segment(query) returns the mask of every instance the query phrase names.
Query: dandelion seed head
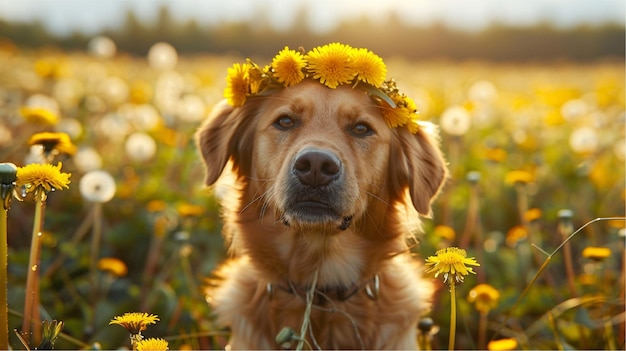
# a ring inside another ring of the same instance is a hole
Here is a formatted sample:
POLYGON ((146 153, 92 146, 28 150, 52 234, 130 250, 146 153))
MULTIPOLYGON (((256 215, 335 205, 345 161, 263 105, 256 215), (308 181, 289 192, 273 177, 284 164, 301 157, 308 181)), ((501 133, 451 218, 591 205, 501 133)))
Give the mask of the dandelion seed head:
POLYGON ((468 111, 464 107, 458 106, 453 106, 448 108, 444 111, 442 115, 439 123, 442 130, 450 135, 459 136, 466 134, 470 127, 471 123, 471 117, 468 111))
POLYGON ((124 117, 119 114, 115 113, 108 113, 99 120, 95 125, 95 130, 98 135, 106 138, 112 141, 119 141, 125 138, 132 130, 130 123, 124 117))
POLYGON ((491 103, 497 99, 498 95, 498 91, 496 87, 492 82, 484 80, 480 80, 472 84, 469 89, 468 94, 470 100, 474 102, 483 103, 491 103))
POLYGON ((175 48, 171 44, 164 42, 158 42, 151 46, 148 53, 148 59, 149 65, 153 68, 163 70, 169 70, 175 68, 178 60, 178 54, 175 48))
POLYGON ((123 79, 119 77, 115 76, 105 78, 100 84, 99 87, 99 91, 104 100, 111 105, 116 106, 128 100, 130 89, 128 83, 123 79))
POLYGON ((116 185, 114 179, 108 172, 100 170, 94 170, 84 174, 79 183, 79 190, 84 199, 91 202, 100 203, 108 202, 114 197, 116 190, 116 185))
POLYGON ((580 118, 584 116, 588 113, 589 109, 588 103, 581 99, 573 99, 565 102, 562 106, 560 111, 563 118, 567 121, 571 122, 580 118))
POLYGON ((68 135, 73 139, 77 138, 81 135, 83 131, 83 127, 81 123, 77 120, 73 118, 63 118, 54 126, 55 131, 60 133, 64 133, 68 135))
POLYGON ((125 146, 126 154, 132 159, 136 161, 145 161, 151 159, 155 155, 157 146, 155 141, 152 137, 147 134, 141 132, 137 132, 130 135, 126 141, 125 146))
POLYGON ((597 133, 595 129, 590 127, 580 127, 572 132, 569 139, 569 144, 572 150, 577 153, 584 154, 592 153, 596 151, 599 147, 599 139, 597 133))
POLYGON ((98 169, 102 168, 102 159, 100 155, 94 148, 88 147, 84 147, 79 149, 73 157, 74 163, 78 170, 84 173, 98 169))
POLYGON ((183 121, 191 123, 195 123, 200 121, 205 118, 207 113, 207 109, 206 105, 203 100, 199 96, 195 95, 187 95, 178 100, 176 107, 176 117, 183 121))
POLYGON ((108 37, 104 36, 97 36, 89 40, 87 47, 88 52, 92 55, 96 57, 105 58, 109 58, 113 57, 116 53, 116 45, 114 41, 108 37))

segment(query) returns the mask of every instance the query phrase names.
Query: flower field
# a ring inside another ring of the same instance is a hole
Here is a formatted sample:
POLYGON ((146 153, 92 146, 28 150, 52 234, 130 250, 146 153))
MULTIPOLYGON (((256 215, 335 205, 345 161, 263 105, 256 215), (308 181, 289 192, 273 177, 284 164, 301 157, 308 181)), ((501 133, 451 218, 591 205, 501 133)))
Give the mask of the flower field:
MULTIPOLYGON (((201 289, 210 273, 227 255, 220 233, 219 207, 212 191, 203 186, 204 171, 192 138, 197 127, 223 95, 228 67, 246 58, 204 55, 182 56, 169 43, 156 43, 144 58, 115 53, 114 44, 101 38, 83 52, 64 52, 49 48, 26 52, 0 42, 0 162, 17 165, 17 185, 32 163, 49 166, 38 175, 50 181, 16 186, 13 197, 0 174, 8 244, 8 265, 4 278, 8 287, 8 344, 15 349, 45 347, 51 340, 57 349, 94 349, 138 348, 142 340, 129 339, 130 324, 157 347, 200 349, 223 348, 229 332, 215 326, 201 289), (46 323, 24 323, 25 313, 46 323), (124 313, 143 312, 130 316, 138 320, 124 320, 124 313)), ((417 62, 384 56, 388 75, 417 104, 421 119, 440 125, 442 147, 452 172, 449 182, 433 206, 433 219, 426 219, 415 253, 423 260, 450 246, 461 248, 479 264, 456 285, 456 347, 462 349, 572 349, 624 349, 625 206, 626 112, 624 62, 554 63, 417 62)), ((432 313, 420 325, 420 344, 437 349, 447 348, 450 333, 451 294, 440 278, 432 313)))

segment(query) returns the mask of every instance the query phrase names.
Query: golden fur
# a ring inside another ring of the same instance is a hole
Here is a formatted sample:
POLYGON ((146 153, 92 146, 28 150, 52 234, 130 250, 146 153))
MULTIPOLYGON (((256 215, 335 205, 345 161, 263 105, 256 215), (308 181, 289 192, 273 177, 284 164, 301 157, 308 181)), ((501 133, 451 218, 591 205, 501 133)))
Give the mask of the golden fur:
POLYGON ((224 234, 229 244, 232 258, 215 273, 220 279, 208 293, 219 323, 229 326, 232 332, 231 349, 279 349, 275 336, 286 326, 299 333, 306 306, 306 293, 316 278, 309 332, 304 336, 312 346, 326 349, 416 349, 416 322, 429 307, 432 287, 429 281, 422 279, 421 267, 410 254, 407 241, 418 227, 417 214, 429 215, 431 201, 440 189, 447 172, 435 138, 425 126, 414 135, 404 128, 389 129, 380 113, 380 107, 363 91, 345 85, 331 90, 316 82, 306 80, 296 85, 252 98, 242 107, 235 109, 224 103, 218 105, 197 133, 198 147, 207 167, 207 185, 230 178, 223 199, 224 234), (380 289, 376 294, 375 279, 379 279, 380 289))

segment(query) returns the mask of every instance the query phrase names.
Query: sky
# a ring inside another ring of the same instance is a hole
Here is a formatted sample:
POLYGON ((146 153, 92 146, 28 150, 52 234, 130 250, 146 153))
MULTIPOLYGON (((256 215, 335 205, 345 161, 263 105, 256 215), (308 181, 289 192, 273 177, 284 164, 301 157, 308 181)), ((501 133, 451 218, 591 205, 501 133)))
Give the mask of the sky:
POLYGON ((305 7, 312 29, 322 32, 331 30, 344 18, 367 16, 373 20, 395 12, 404 22, 425 26, 437 21, 460 29, 479 30, 494 22, 516 25, 531 25, 538 22, 547 22, 566 27, 582 24, 596 24, 608 22, 625 24, 626 20, 626 0, 620 0, 170 0, 2 0, 0 4, 0 18, 5 20, 26 21, 39 20, 48 28, 58 34, 65 34, 78 30, 88 33, 95 33, 107 28, 114 28, 121 23, 127 10, 132 9, 140 18, 153 19, 161 5, 166 5, 177 19, 195 18, 200 24, 217 24, 230 21, 252 21, 261 14, 267 15, 277 29, 288 28, 292 23, 295 14, 305 7))

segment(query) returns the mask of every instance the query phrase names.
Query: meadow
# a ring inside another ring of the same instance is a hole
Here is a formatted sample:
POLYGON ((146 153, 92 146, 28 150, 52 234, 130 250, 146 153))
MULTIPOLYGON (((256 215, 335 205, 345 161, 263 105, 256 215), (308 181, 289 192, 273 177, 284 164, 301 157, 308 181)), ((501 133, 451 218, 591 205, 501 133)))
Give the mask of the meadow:
MULTIPOLYGON (((30 163, 62 164, 60 171, 71 174, 68 188, 49 191, 39 214, 35 195, 16 188, 16 198, 7 200, 8 265, 7 272, 9 345, 14 349, 25 349, 19 337, 28 298, 27 277, 36 270, 39 319, 64 322, 53 346, 58 349, 113 349, 130 346, 128 331, 109 322, 127 312, 145 312, 159 317, 142 332, 144 338, 164 338, 172 349, 200 349, 223 348, 229 332, 214 325, 202 288, 214 268, 227 257, 220 231, 219 207, 214 193, 203 185, 204 171, 192 138, 197 126, 223 96, 227 68, 245 58, 234 56, 180 55, 167 43, 156 44, 145 57, 113 53, 105 40, 85 51, 68 52, 50 48, 23 51, 7 43, 0 43, 0 161, 22 167, 30 163), (31 139, 44 131, 69 135, 70 144, 49 148, 31 139), (37 268, 32 270, 32 240, 39 242, 37 268)), ((490 341, 503 340, 510 343, 491 343, 490 348, 553 349, 624 349, 625 207, 626 110, 624 61, 524 63, 500 63, 457 61, 418 61, 384 56, 390 77, 416 102, 422 119, 440 125, 442 147, 452 175, 441 196, 433 203, 433 218, 424 220, 424 231, 414 252, 422 260, 449 246, 462 248, 481 265, 456 288, 456 347, 460 349, 485 349, 490 341)), ((431 314, 420 328, 422 343, 436 349, 446 349, 450 331, 450 294, 440 278, 431 314)), ((31 349, 39 346, 40 335, 21 335, 31 349)))

